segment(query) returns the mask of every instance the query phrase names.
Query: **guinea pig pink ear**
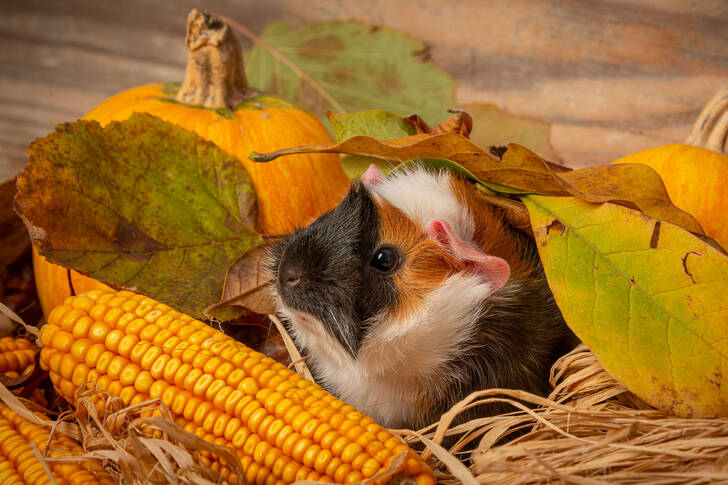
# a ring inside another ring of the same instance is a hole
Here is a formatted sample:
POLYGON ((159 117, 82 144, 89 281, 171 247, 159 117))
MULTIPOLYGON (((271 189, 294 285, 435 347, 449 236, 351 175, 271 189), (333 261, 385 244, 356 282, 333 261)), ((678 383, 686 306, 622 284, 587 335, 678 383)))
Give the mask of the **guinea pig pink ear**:
POLYGON ((371 164, 362 176, 361 179, 366 184, 375 184, 382 181, 384 178, 383 174, 378 168, 375 164, 371 164))
POLYGON ((461 240, 446 221, 439 218, 430 222, 427 227, 427 236, 441 244, 445 250, 460 260, 472 266, 483 281, 492 284, 491 292, 498 290, 506 283, 510 275, 510 266, 503 258, 486 254, 474 246, 461 240))

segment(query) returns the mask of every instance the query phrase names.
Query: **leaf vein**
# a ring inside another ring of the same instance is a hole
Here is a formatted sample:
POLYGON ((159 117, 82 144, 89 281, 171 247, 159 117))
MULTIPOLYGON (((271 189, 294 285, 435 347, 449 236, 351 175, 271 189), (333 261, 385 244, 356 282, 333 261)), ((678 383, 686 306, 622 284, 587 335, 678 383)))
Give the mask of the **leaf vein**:
POLYGON ((145 263, 141 266, 139 270, 137 271, 129 278, 123 283, 122 282, 121 286, 126 286, 146 269, 152 259, 153 259, 154 255, 152 254, 146 259, 145 263))

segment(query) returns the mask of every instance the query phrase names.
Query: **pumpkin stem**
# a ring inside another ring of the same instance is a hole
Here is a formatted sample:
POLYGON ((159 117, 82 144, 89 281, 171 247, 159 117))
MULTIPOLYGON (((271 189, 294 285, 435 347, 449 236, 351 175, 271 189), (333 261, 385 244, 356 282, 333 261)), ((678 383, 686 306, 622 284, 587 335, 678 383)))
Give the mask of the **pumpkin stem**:
POLYGON ((245 99, 249 89, 244 71, 240 45, 228 25, 218 17, 207 12, 194 9, 188 14, 187 23, 186 43, 189 53, 184 82, 174 98, 181 103, 202 106, 208 108, 232 108, 245 99))
POLYGON ((726 83, 706 105, 701 112, 693 126, 691 132, 684 143, 696 146, 722 153, 728 153, 728 85, 726 83))

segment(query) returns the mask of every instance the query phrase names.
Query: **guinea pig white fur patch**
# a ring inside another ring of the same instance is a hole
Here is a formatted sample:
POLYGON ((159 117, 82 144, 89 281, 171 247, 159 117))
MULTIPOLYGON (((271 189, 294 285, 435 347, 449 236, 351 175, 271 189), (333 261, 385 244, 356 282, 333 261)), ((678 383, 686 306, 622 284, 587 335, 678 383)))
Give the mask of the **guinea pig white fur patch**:
POLYGON ((472 241, 475 225, 472 217, 464 204, 460 203, 453 189, 451 175, 445 171, 431 171, 421 167, 413 167, 396 172, 376 183, 365 185, 375 199, 384 199, 426 228, 430 221, 437 219, 443 219, 449 222, 456 234, 464 241, 472 241))

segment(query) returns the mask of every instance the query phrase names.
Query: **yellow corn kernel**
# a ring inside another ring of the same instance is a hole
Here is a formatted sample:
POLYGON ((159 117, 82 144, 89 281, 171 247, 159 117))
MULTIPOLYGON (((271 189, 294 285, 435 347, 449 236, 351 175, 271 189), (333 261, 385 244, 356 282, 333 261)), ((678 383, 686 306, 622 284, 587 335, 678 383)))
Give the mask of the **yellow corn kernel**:
MULTIPOLYGON (((67 400, 73 402, 75 390, 84 379, 92 380, 127 404, 158 398, 166 405, 180 426, 204 439, 235 448, 250 483, 289 483, 296 480, 318 480, 326 482, 351 483, 376 475, 400 452, 405 451, 409 456, 398 473, 410 475, 418 482, 432 483, 435 477, 425 463, 403 443, 369 418, 277 362, 206 325, 143 296, 130 293, 93 291, 79 297, 71 297, 50 313, 48 325, 42 329, 40 339, 45 348, 41 354, 41 365, 49 370, 54 385, 67 400)), ((236 478, 210 454, 203 454, 205 463, 227 479, 236 478)))

